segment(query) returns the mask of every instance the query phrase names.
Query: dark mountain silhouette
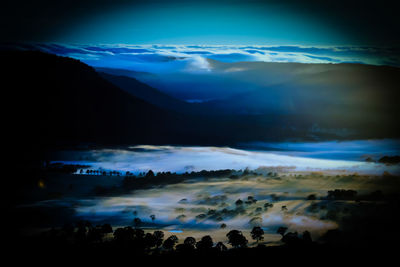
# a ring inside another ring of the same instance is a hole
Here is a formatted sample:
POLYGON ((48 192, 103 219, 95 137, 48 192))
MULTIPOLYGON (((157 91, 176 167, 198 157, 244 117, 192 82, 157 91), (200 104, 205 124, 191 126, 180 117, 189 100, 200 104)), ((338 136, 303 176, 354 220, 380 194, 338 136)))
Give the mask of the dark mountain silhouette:
POLYGON ((145 143, 154 143, 165 142, 177 134, 174 130, 182 118, 178 115, 167 112, 127 93, 100 77, 94 69, 76 60, 38 52, 28 52, 4 51, 0 53, 2 63, 7 67, 2 82, 8 86, 2 88, 10 94, 6 101, 12 107, 8 110, 12 115, 7 121, 11 137, 19 142, 45 147, 49 146, 93 142, 104 144, 145 143))
MULTIPOLYGON (((193 103, 189 103, 175 98, 152 87, 133 78, 122 75, 115 75, 104 72, 99 72, 100 76, 110 82, 132 95, 156 106, 160 107, 164 109, 171 110, 183 113, 196 114, 211 114, 216 109, 212 108, 208 108, 201 104, 193 103)), ((98 71, 103 69, 96 68, 98 71)), ((107 72, 110 72, 110 69, 107 69, 107 72)), ((117 69, 116 73, 120 72, 117 69)), ((124 73, 122 69, 122 73, 124 73)))
MULTIPOLYGON (((104 79, 92 68, 77 60, 39 52, 27 51, 2 51, 0 54, 2 63, 7 67, 3 73, 2 83, 6 85, 3 90, 8 93, 7 100, 8 107, 5 119, 7 142, 13 146, 15 153, 21 148, 26 157, 41 157, 39 152, 62 147, 75 147, 79 145, 96 145, 101 146, 135 144, 181 144, 204 145, 231 145, 241 141, 258 140, 267 137, 281 137, 283 132, 272 125, 280 125, 276 118, 262 118, 238 116, 213 116, 189 115, 165 110, 148 103, 130 94, 104 79), (252 126, 257 127, 258 131, 248 131, 252 126)), ((136 94, 147 86, 134 81, 128 80, 136 86, 136 94)), ((165 101, 171 98, 164 96, 165 101)))
POLYGON ((147 72, 137 71, 130 70, 117 68, 99 67, 94 67, 97 72, 102 73, 106 73, 112 75, 119 76, 123 76, 132 78, 137 79, 137 77, 156 77, 156 74, 151 73, 147 72))

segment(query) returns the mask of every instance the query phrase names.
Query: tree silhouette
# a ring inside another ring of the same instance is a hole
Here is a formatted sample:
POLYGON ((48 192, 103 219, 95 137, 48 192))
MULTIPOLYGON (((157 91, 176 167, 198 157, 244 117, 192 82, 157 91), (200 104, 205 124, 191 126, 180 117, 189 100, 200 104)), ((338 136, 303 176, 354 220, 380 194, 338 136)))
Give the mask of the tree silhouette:
POLYGON ((175 245, 178 241, 178 238, 174 235, 172 235, 166 239, 163 244, 163 248, 169 251, 172 251, 173 250, 175 245))
POLYGON ((232 230, 225 236, 227 236, 229 241, 227 242, 230 244, 235 248, 242 248, 246 247, 247 243, 248 243, 247 239, 243 236, 242 232, 237 230, 232 230))
POLYGON ((265 238, 263 237, 264 233, 263 229, 260 227, 257 226, 252 229, 251 234, 252 238, 257 241, 257 243, 265 238))
POLYGON ((288 229, 287 227, 279 227, 277 231, 277 233, 279 233, 283 237, 285 233, 288 229))
POLYGON ((196 246, 198 250, 210 250, 213 246, 213 241, 211 237, 212 236, 207 235, 203 237, 202 237, 200 241, 198 242, 197 242, 196 246))
POLYGON ((106 234, 108 233, 112 233, 113 231, 113 230, 110 224, 103 224, 102 227, 102 232, 106 234))
POLYGON ((222 242, 218 242, 215 247, 217 251, 222 252, 227 251, 227 248, 222 242))
POLYGON ((163 242, 164 234, 162 231, 154 231, 154 233, 153 234, 156 240, 156 246, 157 248, 161 246, 163 242))
POLYGON ((195 248, 196 242, 195 238, 191 237, 187 237, 184 241, 184 243, 186 246, 194 249, 195 248))
POLYGON ((264 204, 264 210, 267 211, 268 209, 273 207, 273 204, 272 203, 268 203, 268 202, 264 204))
POLYGON ((120 228, 116 229, 113 234, 114 236, 114 240, 120 243, 126 243, 134 240, 135 236, 134 230, 131 227, 127 226, 129 227, 120 228))
POLYGON ((316 200, 316 195, 314 194, 310 194, 309 196, 308 194, 307 200, 316 200))
POLYGON ((191 237, 187 237, 184 241, 183 244, 178 244, 176 247, 176 251, 183 254, 191 253, 195 251, 195 248, 196 242, 195 238, 191 237))
POLYGON ((304 231, 302 237, 303 241, 306 243, 312 243, 312 240, 311 235, 309 231, 304 231))
POLYGON ((296 232, 290 232, 286 234, 282 237, 282 242, 283 242, 287 245, 291 246, 295 246, 300 245, 302 240, 298 237, 298 233, 296 232))
POLYGON ((146 175, 145 177, 148 178, 153 178, 155 176, 153 171, 151 170, 149 170, 146 175))
POLYGON ((240 199, 239 199, 235 202, 236 206, 241 206, 243 203, 244 202, 240 199))
POLYGON ((140 226, 142 222, 140 219, 141 218, 134 218, 133 223, 135 227, 136 228, 140 227, 140 226))
POLYGON ((144 242, 146 249, 149 249, 156 246, 156 243, 157 239, 154 234, 150 233, 146 233, 146 235, 144 237, 144 242))
POLYGON ((77 230, 75 234, 75 237, 78 243, 79 242, 86 242, 87 240, 87 234, 89 231, 89 230, 93 228, 92 224, 88 221, 80 221, 76 224, 77 230))

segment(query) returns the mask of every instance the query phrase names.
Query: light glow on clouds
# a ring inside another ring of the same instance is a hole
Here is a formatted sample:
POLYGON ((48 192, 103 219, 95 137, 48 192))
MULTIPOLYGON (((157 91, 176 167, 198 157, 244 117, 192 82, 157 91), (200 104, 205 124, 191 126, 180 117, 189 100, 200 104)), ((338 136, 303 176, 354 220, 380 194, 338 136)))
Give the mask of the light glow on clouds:
POLYGON ((211 67, 208 61, 204 58, 200 56, 194 56, 187 69, 189 72, 196 71, 211 71, 211 67))

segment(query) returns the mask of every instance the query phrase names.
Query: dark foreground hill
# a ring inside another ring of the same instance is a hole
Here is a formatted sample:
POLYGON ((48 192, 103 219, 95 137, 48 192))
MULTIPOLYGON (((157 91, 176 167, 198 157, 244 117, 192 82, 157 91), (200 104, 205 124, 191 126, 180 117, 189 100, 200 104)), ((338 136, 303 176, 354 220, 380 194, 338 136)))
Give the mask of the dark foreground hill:
POLYGON ((2 65, 6 67, 2 74, 3 102, 8 105, 4 114, 8 141, 15 145, 39 147, 41 148, 88 143, 106 144, 161 143, 179 139, 179 135, 175 129, 184 124, 182 116, 163 110, 129 94, 100 77, 94 69, 76 60, 38 52, 4 51, 0 53, 2 65))
POLYGON ((143 83, 134 78, 120 75, 116 75, 110 74, 106 72, 99 72, 99 75, 106 80, 117 86, 126 92, 149 103, 167 110, 171 110, 182 113, 197 114, 211 114, 212 108, 205 109, 204 106, 197 104, 192 104, 175 98, 143 83))

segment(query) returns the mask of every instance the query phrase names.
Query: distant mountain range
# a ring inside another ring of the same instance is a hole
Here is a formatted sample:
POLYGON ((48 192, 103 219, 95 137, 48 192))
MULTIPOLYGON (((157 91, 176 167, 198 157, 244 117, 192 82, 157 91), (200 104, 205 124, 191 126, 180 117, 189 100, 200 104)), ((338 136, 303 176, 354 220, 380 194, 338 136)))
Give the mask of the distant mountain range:
MULTIPOLYGON (((400 97, 399 87, 400 81, 400 68, 385 66, 378 66, 358 64, 313 64, 291 63, 255 62, 243 62, 225 63, 214 60, 208 59, 209 67, 213 70, 209 73, 180 73, 164 75, 160 74, 149 74, 145 76, 137 76, 133 73, 124 73, 129 76, 160 87, 151 92, 177 96, 171 100, 154 102, 162 98, 154 96, 147 96, 145 100, 164 108, 182 112, 200 114, 248 116, 252 118, 279 118, 282 128, 288 127, 300 132, 305 131, 304 126, 310 128, 306 135, 315 137, 328 136, 332 138, 374 138, 395 137, 399 136, 399 129, 397 121, 400 114, 400 108, 397 102, 400 97), (201 90, 200 95, 204 98, 215 98, 217 99, 189 105, 184 101, 177 102, 180 95, 187 97, 192 93, 195 98, 201 90), (216 84, 210 87, 204 81, 212 82, 218 76, 216 84), (195 82, 203 86, 190 87, 195 82), (235 88, 230 86, 236 82, 235 88), (169 106, 165 103, 175 103, 169 106)), ((128 78, 114 79, 110 81, 125 89, 129 88, 128 78)), ((106 69, 108 73, 118 74, 118 70, 106 69)), ((136 93, 131 94, 144 98, 136 93)), ((298 138, 301 134, 295 134, 298 138)))

